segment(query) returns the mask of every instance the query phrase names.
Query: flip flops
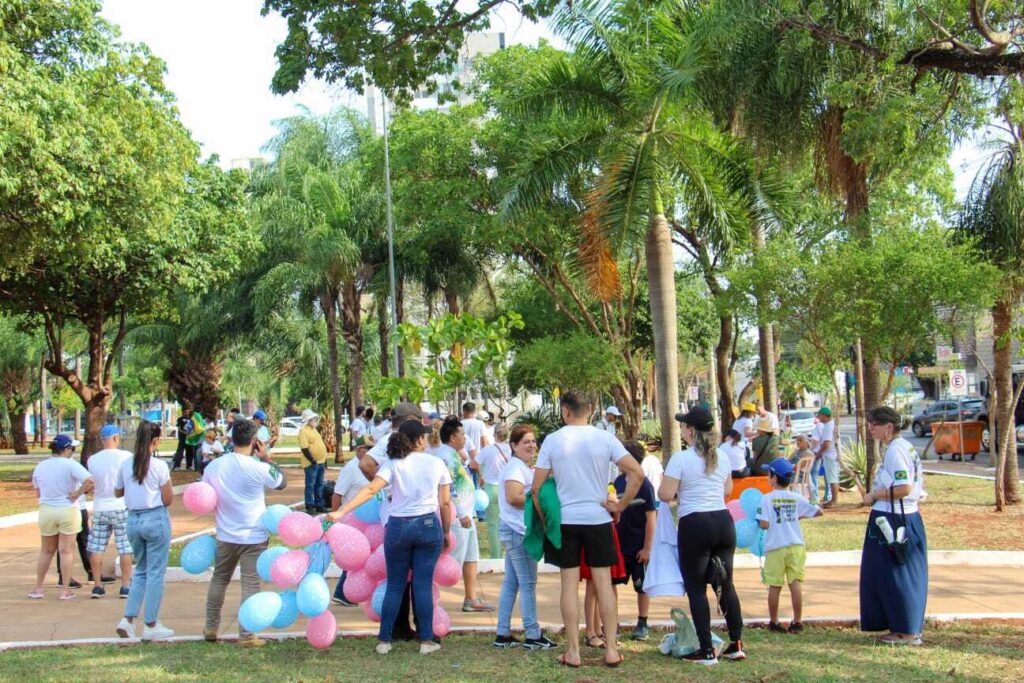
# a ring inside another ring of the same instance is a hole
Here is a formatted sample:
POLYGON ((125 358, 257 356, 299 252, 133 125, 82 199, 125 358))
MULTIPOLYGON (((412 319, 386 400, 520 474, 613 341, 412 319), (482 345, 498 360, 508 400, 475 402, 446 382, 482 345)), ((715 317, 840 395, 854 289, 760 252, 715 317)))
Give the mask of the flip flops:
POLYGON ((566 667, 573 668, 580 668, 581 664, 575 664, 569 661, 568 662, 567 654, 562 654, 558 659, 559 664, 566 667))
POLYGON ((617 661, 612 662, 605 660, 604 665, 609 668, 616 668, 620 666, 626 660, 623 654, 619 653, 619 657, 617 661))

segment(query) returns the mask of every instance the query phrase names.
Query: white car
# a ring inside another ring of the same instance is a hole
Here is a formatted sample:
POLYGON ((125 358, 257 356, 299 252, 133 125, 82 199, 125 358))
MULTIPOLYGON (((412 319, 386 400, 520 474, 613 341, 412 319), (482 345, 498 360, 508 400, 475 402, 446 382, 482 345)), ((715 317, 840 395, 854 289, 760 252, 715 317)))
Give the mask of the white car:
POLYGON ((297 436, 302 426, 300 417, 284 417, 279 424, 279 432, 280 436, 297 436))
POLYGON ((792 435, 810 435, 813 429, 815 422, 815 415, 812 410, 804 409, 795 409, 791 410, 784 410, 782 413, 782 425, 784 430, 788 418, 791 428, 792 435))

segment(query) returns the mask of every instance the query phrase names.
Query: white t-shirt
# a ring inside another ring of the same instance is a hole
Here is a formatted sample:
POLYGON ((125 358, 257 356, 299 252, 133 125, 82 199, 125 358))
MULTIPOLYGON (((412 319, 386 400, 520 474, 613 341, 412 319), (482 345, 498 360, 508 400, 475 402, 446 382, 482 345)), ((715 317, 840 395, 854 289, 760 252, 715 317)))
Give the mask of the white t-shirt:
POLYGON ((811 438, 814 443, 816 452, 825 441, 831 442, 829 448, 823 453, 823 457, 834 460, 838 458, 834 436, 835 423, 834 419, 827 422, 819 422, 813 427, 811 438))
POLYGON ((746 451, 741 442, 734 445, 731 442, 727 441, 720 444, 717 450, 720 456, 728 460, 733 471, 738 471, 743 470, 746 466, 746 451))
POLYGON ((600 423, 601 427, 600 428, 614 435, 617 429, 615 421, 609 421, 605 418, 602 418, 600 423))
POLYGON ((388 432, 379 439, 376 439, 374 444, 367 453, 371 457, 376 461, 379 467, 389 460, 387 453, 387 445, 392 432, 388 432))
POLYGON ((507 442, 493 443, 481 449, 477 456, 477 462, 486 483, 492 484, 497 483, 502 470, 511 457, 511 448, 507 442))
POLYGON ((451 478, 446 467, 439 458, 420 452, 413 452, 404 458, 397 460, 389 459, 378 472, 377 476, 388 482, 391 494, 391 501, 388 508, 389 517, 413 517, 439 511, 438 489, 440 485, 451 484, 451 478))
MULTIPOLYGON (((897 486, 910 484, 912 488, 911 493, 903 499, 903 512, 908 513, 918 512, 923 488, 923 475, 919 456, 914 446, 907 440, 898 436, 887 447, 881 466, 877 469, 873 485, 872 491, 882 488, 888 489, 891 485, 897 486)), ((882 500, 878 500, 872 505, 872 509, 888 513, 891 508, 888 496, 882 500)), ((899 515, 900 501, 896 500, 895 509, 899 515)))
POLYGON ((590 425, 567 425, 545 438, 539 453, 536 468, 550 470, 556 482, 556 487, 562 510, 561 522, 565 524, 596 525, 608 523, 612 518, 602 504, 608 499, 609 465, 630 456, 622 444, 614 435, 590 425))
POLYGON ((752 418, 745 417, 741 417, 734 422, 732 428, 740 434, 741 438, 739 445, 745 449, 748 447, 748 440, 746 436, 746 430, 754 428, 754 422, 752 418))
POLYGON ((780 428, 780 422, 778 417, 775 413, 771 412, 767 412, 761 419, 767 419, 770 423, 774 431, 778 432, 780 428))
POLYGON ((118 473, 124 461, 132 459, 133 455, 129 451, 118 449, 104 449, 90 456, 87 461, 88 472, 93 476, 95 482, 93 512, 121 511, 126 508, 125 501, 121 498, 115 497, 114 492, 116 485, 118 473))
POLYGON ((475 418, 463 418, 461 421, 466 438, 466 446, 467 454, 472 454, 473 451, 479 453, 484 435, 486 425, 480 419, 475 418))
POLYGON ((224 453, 224 447, 219 441, 209 442, 205 440, 201 443, 200 450, 203 459, 211 461, 216 457, 224 453))
POLYGON ((767 521, 769 525, 765 535, 765 552, 794 545, 804 545, 804 539, 799 521, 802 518, 815 516, 819 510, 818 506, 811 504, 799 493, 789 490, 773 490, 763 496, 756 517, 757 521, 767 521))
POLYGON ((529 491, 532 485, 533 477, 533 471, 526 463, 516 457, 512 457, 502 469, 497 480, 498 486, 499 517, 501 525, 506 525, 517 533, 525 535, 525 513, 524 509, 514 507, 507 501, 505 491, 505 483, 510 480, 523 484, 525 491, 529 491))
POLYGON ((354 440, 362 436, 367 430, 366 425, 362 418, 356 418, 350 423, 349 428, 352 434, 354 440))
POLYGON ((375 442, 380 441, 387 434, 391 432, 391 421, 386 420, 381 422, 381 423, 370 428, 371 435, 375 442))
POLYGON ((705 474, 705 460, 692 447, 673 454, 665 470, 665 476, 679 480, 678 494, 678 518, 697 512, 708 512, 726 509, 725 500, 725 482, 731 477, 731 466, 728 459, 723 457, 717 458, 717 466, 711 474, 705 474))
POLYGON ((206 467, 202 479, 216 490, 219 499, 215 513, 217 539, 224 542, 247 545, 261 543, 269 538, 261 518, 266 509, 264 490, 277 488, 283 482, 283 475, 275 465, 263 462, 250 455, 232 453, 214 460, 206 467))
POLYGON ((32 481, 34 487, 39 490, 40 497, 39 501, 40 505, 63 508, 77 506, 79 499, 72 501, 67 497, 81 486, 91 475, 87 469, 71 457, 51 456, 38 464, 33 470, 32 481))
POLYGON ((651 454, 647 454, 643 459, 641 465, 644 472, 645 476, 650 482, 656 494, 661 484, 664 473, 664 468, 660 459, 657 455, 651 454))
POLYGON ((362 488, 366 487, 369 483, 359 468, 359 460, 353 457, 341 470, 334 486, 334 493, 341 496, 343 504, 353 498, 362 488))
POLYGON ((133 459, 129 459, 123 462, 118 471, 115 487, 124 490, 124 501, 128 509, 136 511, 164 507, 160 488, 170 481, 170 471, 167 463, 156 457, 151 457, 147 475, 141 483, 136 481, 133 474, 133 459))

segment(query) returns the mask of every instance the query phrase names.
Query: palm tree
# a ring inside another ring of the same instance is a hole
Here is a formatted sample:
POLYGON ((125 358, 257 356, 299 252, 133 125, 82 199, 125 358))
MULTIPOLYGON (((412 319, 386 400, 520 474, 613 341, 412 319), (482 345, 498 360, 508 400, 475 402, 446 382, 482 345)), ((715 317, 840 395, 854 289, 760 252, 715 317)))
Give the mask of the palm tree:
POLYGON ((584 201, 582 266, 591 281, 593 294, 607 302, 621 295, 614 255, 640 242, 645 256, 654 342, 657 407, 665 456, 679 448, 679 428, 673 417, 678 405, 678 353, 674 264, 669 218, 702 224, 727 244, 743 238, 736 214, 740 204, 730 174, 726 140, 688 98, 696 66, 680 46, 678 29, 661 9, 637 2, 575 3, 557 13, 553 24, 575 50, 555 60, 539 73, 528 77, 515 102, 523 113, 573 123, 546 141, 534 141, 519 166, 517 177, 505 201, 506 207, 529 209, 545 197, 572 193, 567 184, 577 173, 590 174, 584 201))
POLYGON ((1024 126, 1007 118, 1006 129, 1012 137, 976 176, 962 212, 960 229, 976 242, 986 256, 1002 273, 999 295, 992 308, 994 350, 995 418, 997 452, 996 493, 996 508, 1022 503, 1016 453, 1015 410, 1024 384, 1014 392, 1012 365, 1012 330, 1015 313, 1024 293, 1024 126))
POLYGON ((368 124, 352 110, 339 109, 321 118, 308 113, 280 122, 281 133, 267 146, 276 158, 254 178, 254 214, 261 229, 264 244, 273 245, 273 253, 268 255, 272 264, 255 289, 260 310, 266 315, 283 305, 315 301, 326 324, 334 424, 336 457, 340 456, 343 407, 338 362, 338 333, 346 343, 350 366, 349 398, 351 407, 362 403, 362 295, 373 272, 363 259, 371 243, 381 235, 382 207, 379 193, 369 181, 364 153, 372 138, 368 124))

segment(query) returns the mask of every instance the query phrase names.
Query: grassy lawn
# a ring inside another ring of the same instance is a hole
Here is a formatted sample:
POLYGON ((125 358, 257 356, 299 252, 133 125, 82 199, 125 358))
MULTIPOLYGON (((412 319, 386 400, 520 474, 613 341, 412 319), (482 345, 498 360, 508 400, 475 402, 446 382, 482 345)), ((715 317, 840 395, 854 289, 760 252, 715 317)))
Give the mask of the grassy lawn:
POLYGON ((413 644, 401 643, 386 658, 373 653, 373 639, 343 639, 326 651, 316 652, 303 639, 273 643, 262 649, 242 652, 232 645, 199 643, 156 645, 98 646, 6 652, 0 660, 0 678, 7 680, 62 681, 73 680, 162 681, 238 681, 243 659, 247 683, 287 681, 507 681, 512 671, 519 681, 666 681, 685 677, 691 680, 728 681, 1018 681, 1024 678, 1023 636, 1019 625, 931 624, 926 629, 927 646, 900 650, 874 644, 871 638, 848 627, 810 628, 801 636, 774 635, 760 629, 749 629, 744 636, 748 660, 706 669, 661 655, 656 649, 658 634, 648 643, 624 642, 625 665, 614 671, 601 666, 600 650, 585 650, 584 667, 576 671, 558 666, 555 652, 497 651, 490 646, 491 636, 449 636, 439 653, 420 657, 413 644))

